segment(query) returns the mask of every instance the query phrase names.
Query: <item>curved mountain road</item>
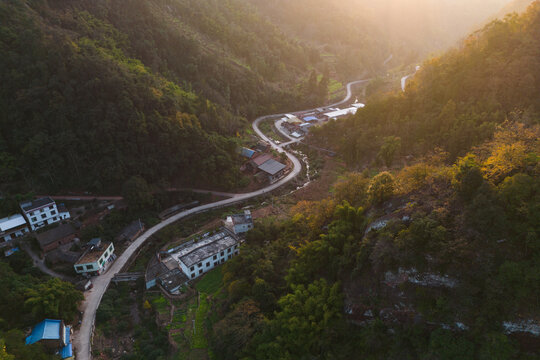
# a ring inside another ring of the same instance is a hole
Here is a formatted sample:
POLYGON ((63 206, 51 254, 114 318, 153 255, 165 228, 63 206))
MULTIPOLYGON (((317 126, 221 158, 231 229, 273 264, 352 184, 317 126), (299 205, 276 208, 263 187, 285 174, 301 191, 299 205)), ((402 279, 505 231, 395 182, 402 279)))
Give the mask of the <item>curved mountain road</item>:
MULTIPOLYGON (((138 238, 113 262, 105 273, 92 279, 93 284, 93 288, 85 293, 85 299, 82 304, 83 318, 79 329, 73 334, 73 343, 76 353, 76 358, 80 360, 89 360, 92 358, 91 351, 91 345, 96 314, 98 308, 102 298, 115 274, 121 271, 128 261, 149 238, 162 229, 187 216, 203 212, 220 207, 224 207, 266 194, 286 184, 300 174, 302 167, 300 160, 267 137, 258 127, 261 121, 271 118, 285 115, 283 114, 276 114, 272 115, 268 115, 257 118, 252 124, 253 129, 260 138, 271 144, 272 148, 281 153, 285 153, 294 166, 293 170, 285 177, 277 182, 259 190, 248 193, 234 194, 227 194, 233 197, 216 202, 198 206, 188 210, 179 213, 167 219, 152 227, 145 232, 138 238)), ((351 87, 356 84, 365 82, 369 80, 359 80, 347 84, 347 95, 344 100, 328 106, 335 106, 349 101, 352 96, 351 87)))

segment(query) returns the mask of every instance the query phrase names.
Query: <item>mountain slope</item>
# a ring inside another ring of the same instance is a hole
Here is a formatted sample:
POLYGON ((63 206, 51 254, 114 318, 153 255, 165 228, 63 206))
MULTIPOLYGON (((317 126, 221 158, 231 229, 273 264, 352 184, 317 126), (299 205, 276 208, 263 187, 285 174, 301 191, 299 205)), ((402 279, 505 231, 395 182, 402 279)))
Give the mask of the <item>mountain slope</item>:
POLYGON ((229 138, 246 125, 245 117, 291 105, 296 101, 298 78, 307 77, 307 66, 312 58, 318 62, 316 53, 281 34, 277 29, 237 2, 137 0, 122 3, 105 0, 79 2, 14 0, 0 4, 0 79, 3 85, 0 91, 0 151, 2 190, 8 192, 77 189, 101 191, 117 190, 126 179, 139 174, 150 182, 177 182, 188 184, 197 178, 199 185, 236 186, 241 179, 236 162, 235 141, 229 138), (200 174, 209 175, 201 183, 200 174))
POLYGON ((538 32, 540 21, 540 6, 537 2, 524 16, 493 22, 480 32, 476 33, 465 41, 461 49, 452 50, 441 57, 427 61, 410 84, 404 94, 398 93, 371 101, 367 107, 351 119, 331 124, 314 133, 315 140, 321 144, 340 148, 349 164, 362 167, 374 159, 391 136, 398 136, 401 140, 401 155, 422 156, 438 147, 448 152, 450 161, 463 154, 472 147, 491 137, 497 125, 508 118, 530 124, 537 124, 540 104, 536 95, 540 89, 539 37, 538 32))

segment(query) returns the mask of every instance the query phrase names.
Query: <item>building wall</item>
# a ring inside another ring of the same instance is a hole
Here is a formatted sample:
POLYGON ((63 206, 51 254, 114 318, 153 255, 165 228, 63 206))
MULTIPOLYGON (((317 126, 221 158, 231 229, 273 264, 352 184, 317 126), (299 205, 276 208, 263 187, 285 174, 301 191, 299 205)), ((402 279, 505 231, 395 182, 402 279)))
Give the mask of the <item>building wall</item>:
POLYGON ((101 273, 104 267, 106 266, 107 262, 114 252, 114 246, 112 242, 111 242, 107 249, 103 253, 97 261, 90 263, 76 263, 74 266, 75 271, 78 273, 86 273, 90 272, 90 273, 94 272, 101 273))
POLYGON ((25 218, 26 218, 32 230, 35 230, 39 228, 53 223, 62 220, 59 213, 57 207, 55 203, 40 209, 35 210, 28 212, 24 211, 25 218))
POLYGON ((251 224, 238 224, 234 225, 234 232, 235 234, 244 233, 252 229, 253 228, 253 224, 249 223, 251 224))
POLYGON ((196 264, 188 268, 185 264, 180 261, 180 266, 185 275, 191 280, 196 278, 200 276, 214 268, 230 259, 234 256, 239 254, 239 244, 234 245, 234 246, 224 250, 205 259, 198 264, 196 264))
POLYGON ((59 247, 59 246, 67 244, 71 242, 75 238, 76 234, 72 234, 65 237, 58 239, 55 241, 46 245, 41 246, 41 243, 40 245, 41 249, 45 252, 48 252, 53 250, 59 247))
POLYGON ((15 231, 8 232, 1 237, 2 240, 6 241, 10 241, 14 239, 22 236, 29 232, 28 226, 27 228, 26 226, 20 229, 16 229, 15 231))

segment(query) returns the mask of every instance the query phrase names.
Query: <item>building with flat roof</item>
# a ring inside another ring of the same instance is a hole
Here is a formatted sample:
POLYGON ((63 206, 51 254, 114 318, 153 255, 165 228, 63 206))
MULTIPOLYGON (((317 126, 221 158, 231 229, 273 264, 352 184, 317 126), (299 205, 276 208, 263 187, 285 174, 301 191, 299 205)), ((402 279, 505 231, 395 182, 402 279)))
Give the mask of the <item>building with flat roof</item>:
POLYGON ((44 197, 36 200, 24 202, 19 205, 32 231, 47 225, 66 219, 70 218, 69 212, 64 207, 60 213, 55 202, 49 197, 44 197))
POLYGON ((74 267, 75 271, 79 274, 100 275, 105 271, 108 266, 116 257, 114 254, 114 246, 112 242, 102 242, 97 246, 93 245, 87 249, 75 264, 74 267))
POLYGON ((224 222, 224 226, 235 234, 239 234, 247 232, 253 228, 253 219, 251 215, 251 210, 245 210, 243 214, 235 214, 227 217, 224 222))
POLYGON ((19 237, 20 237, 29 232, 26 220, 21 214, 17 214, 11 216, 0 219, 0 239, 7 242, 19 237))
POLYGON ((68 244, 76 237, 77 231, 72 224, 62 224, 54 228, 38 234, 37 233, 36 238, 42 251, 47 252, 51 251, 57 248, 62 245, 68 244))
POLYGON ((194 279, 223 263, 239 253, 240 240, 233 233, 228 230, 223 228, 215 234, 202 237, 199 241, 191 243, 189 246, 177 248, 179 249, 169 255, 177 261, 184 274, 190 279, 194 279))
POLYGON ((355 115, 358 109, 357 107, 349 107, 351 108, 341 109, 336 109, 336 110, 325 113, 324 112, 324 116, 328 119, 337 119, 337 118, 349 115, 355 115))
POLYGON ((268 179, 271 184, 275 182, 280 178, 283 176, 286 165, 283 164, 273 159, 270 159, 257 168, 267 174, 268 179))

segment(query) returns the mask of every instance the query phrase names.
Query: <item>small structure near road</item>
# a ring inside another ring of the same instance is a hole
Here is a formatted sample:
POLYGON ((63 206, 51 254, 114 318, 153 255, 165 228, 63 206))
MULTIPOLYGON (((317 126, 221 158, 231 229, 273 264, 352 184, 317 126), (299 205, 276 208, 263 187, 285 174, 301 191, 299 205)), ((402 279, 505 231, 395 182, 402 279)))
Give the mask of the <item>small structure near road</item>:
POLYGON ((250 210, 245 210, 243 214, 237 214, 228 216, 224 222, 224 226, 236 235, 247 232, 253 228, 253 219, 250 210))
POLYGON ((133 241, 145 230, 145 226, 140 219, 138 219, 130 224, 124 228, 116 238, 116 241, 133 241))
POLYGON ((62 359, 73 359, 73 352, 71 340, 71 326, 66 326, 62 320, 45 319, 34 327, 30 335, 25 340, 26 345, 30 345, 38 342, 44 345, 44 347, 55 353, 59 354, 62 359))
POLYGON ((72 224, 68 223, 69 224, 62 224, 54 228, 44 232, 36 235, 36 238, 42 251, 46 253, 50 251, 54 250, 60 246, 67 244, 73 241, 77 234, 77 230, 72 224))
POLYGON ((94 242, 82 255, 74 266, 75 271, 79 274, 98 275, 102 274, 108 266, 116 257, 114 254, 114 246, 112 242, 101 242, 101 239, 97 238, 92 240, 94 242))
POLYGON ((283 164, 273 159, 270 159, 257 168, 267 174, 267 177, 270 184, 274 183, 280 179, 283 176, 286 165, 283 164))

